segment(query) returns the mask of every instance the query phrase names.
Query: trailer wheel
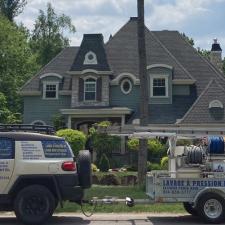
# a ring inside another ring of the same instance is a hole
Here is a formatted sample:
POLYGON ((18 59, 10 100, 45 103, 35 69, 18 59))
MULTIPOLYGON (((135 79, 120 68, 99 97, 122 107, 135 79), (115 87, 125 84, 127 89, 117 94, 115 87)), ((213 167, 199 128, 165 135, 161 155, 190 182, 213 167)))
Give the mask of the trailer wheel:
POLYGON ((205 222, 210 223, 220 223, 224 221, 225 217, 225 200, 220 195, 213 193, 206 193, 200 198, 197 204, 198 213, 205 222))
POLYGON ((198 214, 196 208, 193 207, 193 204, 192 204, 188 202, 184 202, 183 204, 184 208, 187 212, 193 216, 197 216, 198 214))

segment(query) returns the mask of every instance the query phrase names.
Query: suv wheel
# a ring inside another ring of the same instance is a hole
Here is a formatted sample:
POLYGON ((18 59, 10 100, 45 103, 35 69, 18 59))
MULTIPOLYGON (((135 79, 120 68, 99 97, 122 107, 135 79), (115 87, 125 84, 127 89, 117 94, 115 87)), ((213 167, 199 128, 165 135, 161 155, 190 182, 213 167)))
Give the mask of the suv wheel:
POLYGON ((39 185, 33 185, 25 188, 20 191, 16 198, 14 202, 14 210, 17 217, 17 218, 25 224, 32 225, 36 224, 35 225, 44 223, 53 213, 55 208, 55 199, 53 195, 46 187, 39 185))
POLYGON ((220 195, 213 193, 206 193, 208 194, 204 194, 199 200, 196 208, 198 209, 198 213, 202 218, 205 222, 210 223, 220 223, 224 221, 225 217, 225 201, 220 195))

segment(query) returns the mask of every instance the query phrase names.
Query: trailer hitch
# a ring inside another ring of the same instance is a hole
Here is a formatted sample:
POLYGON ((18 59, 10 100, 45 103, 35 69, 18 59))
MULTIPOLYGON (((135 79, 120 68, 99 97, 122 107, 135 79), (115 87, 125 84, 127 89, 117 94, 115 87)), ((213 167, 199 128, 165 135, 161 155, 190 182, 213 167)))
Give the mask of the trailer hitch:
POLYGON ((130 197, 126 197, 125 199, 120 199, 116 197, 113 197, 107 196, 101 199, 97 198, 99 197, 94 197, 90 200, 82 200, 81 203, 81 209, 83 214, 87 217, 89 217, 93 215, 96 210, 97 206, 108 205, 113 205, 117 204, 122 203, 129 207, 132 207, 136 205, 134 204, 146 204, 151 203, 150 199, 138 199, 134 200, 134 199, 130 197), (84 204, 88 204, 92 206, 94 206, 93 207, 90 213, 85 212, 84 207, 83 209, 84 204))

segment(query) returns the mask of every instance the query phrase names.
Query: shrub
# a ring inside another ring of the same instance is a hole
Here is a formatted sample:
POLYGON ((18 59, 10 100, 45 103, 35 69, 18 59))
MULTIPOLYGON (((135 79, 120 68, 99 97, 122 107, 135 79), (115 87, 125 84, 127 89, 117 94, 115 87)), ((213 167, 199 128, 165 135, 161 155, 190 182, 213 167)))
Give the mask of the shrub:
POLYGON ((54 126, 56 130, 59 130, 65 128, 65 124, 66 125, 64 116, 60 114, 55 114, 54 116, 53 114, 52 121, 54 126))
POLYGON ((86 137, 83 132, 76 130, 68 129, 65 129, 57 131, 56 135, 60 137, 64 137, 65 139, 70 145, 72 149, 75 156, 77 156, 80 150, 84 149, 85 147, 86 137))
POLYGON ((147 165, 147 170, 149 171, 156 170, 160 170, 161 168, 161 166, 159 164, 150 162, 148 160, 147 165))
POLYGON ((98 169, 96 165, 92 163, 91 165, 92 171, 93 172, 97 172, 98 170, 98 169))
POLYGON ((105 176, 104 174, 100 181, 100 184, 103 185, 119 185, 120 183, 118 177, 113 174, 106 174, 105 176))
POLYGON ((105 155, 107 154, 103 154, 101 158, 99 163, 99 167, 100 171, 104 172, 108 172, 108 171, 110 168, 109 160, 107 156, 105 155))
POLYGON ((160 164, 162 169, 168 169, 168 157, 166 156, 162 158, 160 164))
MULTIPOLYGON (((148 160, 151 161, 159 163, 161 158, 164 156, 166 156, 166 152, 167 150, 165 145, 161 143, 158 139, 149 139, 148 142, 148 160)), ((127 143, 128 149, 132 151, 137 151, 139 148, 139 140, 137 139, 130 139, 127 143)))
MULTIPOLYGON (((108 158, 109 157, 110 157, 113 150, 119 149, 121 146, 121 140, 119 137, 108 135, 104 133, 98 133, 94 127, 93 127, 89 129, 90 135, 91 140, 92 138, 93 143, 93 147, 94 149, 97 153, 97 164, 99 167, 99 164, 102 154, 106 154, 108 158)), ((104 121, 97 124, 96 125, 103 127, 107 127, 112 124, 108 121, 104 121)))
POLYGON ((128 149, 133 151, 137 151, 139 148, 139 140, 134 138, 133 139, 129 139, 127 143, 128 149))
POLYGON ((160 163, 160 159, 164 156, 166 156, 166 146, 161 143, 158 139, 151 139, 149 140, 148 141, 148 160, 152 162, 160 163))

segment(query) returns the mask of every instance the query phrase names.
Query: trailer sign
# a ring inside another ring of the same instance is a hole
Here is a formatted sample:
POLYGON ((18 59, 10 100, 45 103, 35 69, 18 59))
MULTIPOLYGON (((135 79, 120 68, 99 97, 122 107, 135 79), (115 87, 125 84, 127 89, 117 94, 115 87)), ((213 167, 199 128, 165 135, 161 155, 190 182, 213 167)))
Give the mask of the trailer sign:
POLYGON ((185 195, 188 195, 188 197, 195 196, 198 192, 207 187, 214 187, 212 188, 219 187, 225 187, 225 180, 213 179, 208 179, 210 178, 206 179, 165 179, 161 180, 160 185, 162 187, 155 191, 159 194, 157 195, 163 195, 163 197, 171 196, 172 195, 176 195, 176 197, 185 197, 185 195))

